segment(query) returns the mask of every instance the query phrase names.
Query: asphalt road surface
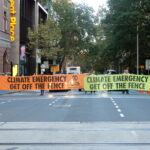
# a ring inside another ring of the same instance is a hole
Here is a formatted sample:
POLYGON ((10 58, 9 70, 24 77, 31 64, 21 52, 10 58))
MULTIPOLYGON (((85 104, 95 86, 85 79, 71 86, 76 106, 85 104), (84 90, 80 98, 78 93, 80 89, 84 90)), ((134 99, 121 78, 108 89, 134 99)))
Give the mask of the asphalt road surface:
POLYGON ((75 90, 67 92, 58 92, 50 93, 46 92, 44 96, 40 96, 40 93, 35 91, 31 92, 20 92, 12 94, 0 96, 0 150, 24 150, 29 149, 44 150, 48 149, 59 150, 75 150, 81 149, 96 150, 100 149, 105 150, 109 149, 114 150, 118 149, 122 150, 127 149, 136 150, 140 149, 145 150, 150 150, 150 95, 144 94, 140 94, 136 91, 130 91, 129 95, 123 94, 120 92, 103 92, 89 93, 79 92, 75 90))

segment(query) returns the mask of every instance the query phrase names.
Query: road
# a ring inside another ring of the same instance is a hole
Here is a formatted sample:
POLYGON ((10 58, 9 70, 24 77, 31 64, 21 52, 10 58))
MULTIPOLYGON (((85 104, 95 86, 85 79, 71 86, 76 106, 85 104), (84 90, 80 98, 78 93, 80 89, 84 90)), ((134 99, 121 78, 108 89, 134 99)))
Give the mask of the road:
POLYGON ((63 149, 67 150, 72 149, 82 149, 97 150, 97 148, 101 147, 101 149, 108 150, 111 146, 111 149, 115 150, 116 148, 121 150, 128 149, 139 149, 146 150, 150 149, 150 95, 140 94, 135 91, 130 91, 129 95, 124 95, 120 92, 96 92, 95 94, 80 92, 74 90, 67 92, 50 93, 46 92, 45 96, 40 96, 39 92, 34 91, 32 92, 22 92, 5 95, 0 95, 0 150, 8 150, 14 148, 23 150, 24 149, 45 149, 63 149))

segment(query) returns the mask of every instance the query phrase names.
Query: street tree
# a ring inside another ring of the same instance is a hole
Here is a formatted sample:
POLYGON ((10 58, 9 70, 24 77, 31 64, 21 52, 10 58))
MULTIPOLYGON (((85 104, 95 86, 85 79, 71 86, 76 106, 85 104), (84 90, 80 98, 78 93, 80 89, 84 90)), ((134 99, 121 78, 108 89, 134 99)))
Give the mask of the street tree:
POLYGON ((93 9, 85 5, 70 3, 68 0, 55 0, 55 1, 52 6, 53 10, 53 11, 55 14, 55 18, 59 24, 59 28, 61 29, 62 39, 61 37, 60 44, 61 48, 63 48, 63 53, 60 54, 62 54, 60 57, 60 64, 61 62, 62 66, 65 66, 68 61, 72 63, 70 64, 76 64, 76 62, 77 58, 79 63, 80 62, 79 58, 83 59, 83 55, 79 55, 84 51, 85 53, 89 53, 91 43, 93 43, 94 37, 95 28, 94 27, 94 20, 93 9))
POLYGON ((123 1, 117 0, 108 0, 108 4, 109 10, 107 13, 105 18, 103 19, 102 24, 104 24, 104 28, 106 40, 105 54, 106 53, 108 57, 110 62, 115 66, 121 65, 124 67, 128 67, 133 71, 135 70, 136 62, 136 40, 137 33, 139 34, 139 38, 140 60, 140 65, 144 64, 144 61, 146 57, 150 57, 148 51, 150 47, 150 30, 149 32, 148 27, 150 24, 150 18, 149 11, 150 9, 149 0, 121 0, 123 1), (137 26, 139 27, 139 31, 137 31, 137 26))
POLYGON ((48 4, 48 0, 37 0, 44 6, 46 6, 48 4))
POLYGON ((96 35, 97 29, 95 23, 96 18, 94 14, 93 15, 94 10, 90 7, 87 6, 83 4, 76 4, 72 3, 67 0, 56 0, 52 3, 50 11, 49 9, 50 20, 48 20, 46 24, 44 24, 40 25, 36 33, 34 31, 30 29, 29 32, 29 44, 30 48, 36 47, 41 50, 40 55, 43 57, 50 58, 52 59, 56 54, 57 52, 57 62, 59 63, 60 67, 63 67, 63 71, 64 70, 68 62, 71 65, 78 65, 82 67, 84 72, 86 72, 93 71, 97 62, 95 61, 100 58, 99 57, 99 49, 97 48, 96 41, 96 35))
POLYGON ((38 49, 41 51, 38 54, 42 57, 48 59, 55 59, 57 55, 57 53, 62 51, 62 49, 59 44, 61 37, 61 31, 58 25, 56 21, 55 22, 52 16, 49 16, 48 20, 46 22, 39 25, 37 30, 36 30, 29 28, 28 33, 29 44, 28 45, 30 49, 38 49))

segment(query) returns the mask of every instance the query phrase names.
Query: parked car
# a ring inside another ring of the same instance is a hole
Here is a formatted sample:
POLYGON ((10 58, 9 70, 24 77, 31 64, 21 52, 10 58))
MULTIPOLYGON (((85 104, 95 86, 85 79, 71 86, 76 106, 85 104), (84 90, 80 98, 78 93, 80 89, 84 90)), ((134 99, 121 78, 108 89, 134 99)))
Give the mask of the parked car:
MULTIPOLYGON (((117 73, 117 71, 112 69, 107 69, 109 70, 106 70, 105 74, 108 75, 118 74, 117 73)), ((109 92, 111 92, 109 91, 111 90, 106 90, 109 92)), ((115 91, 116 90, 112 90, 111 91, 115 91)))
POLYGON ((117 74, 117 71, 112 69, 108 69, 110 70, 106 70, 105 73, 106 74, 111 74, 109 75, 113 74, 117 74))

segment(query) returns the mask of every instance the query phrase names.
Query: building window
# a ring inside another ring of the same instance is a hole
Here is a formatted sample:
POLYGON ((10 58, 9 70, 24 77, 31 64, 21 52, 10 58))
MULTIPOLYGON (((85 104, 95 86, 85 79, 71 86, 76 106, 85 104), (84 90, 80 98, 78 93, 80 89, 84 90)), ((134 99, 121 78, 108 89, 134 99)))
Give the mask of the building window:
POLYGON ((4 0, 4 7, 7 8, 8 8, 8 0, 4 0))
POLYGON ((8 59, 7 53, 6 50, 3 56, 3 73, 6 73, 7 71, 8 59))
POLYGON ((8 12, 4 11, 4 31, 7 32, 8 28, 7 13, 8 12))

